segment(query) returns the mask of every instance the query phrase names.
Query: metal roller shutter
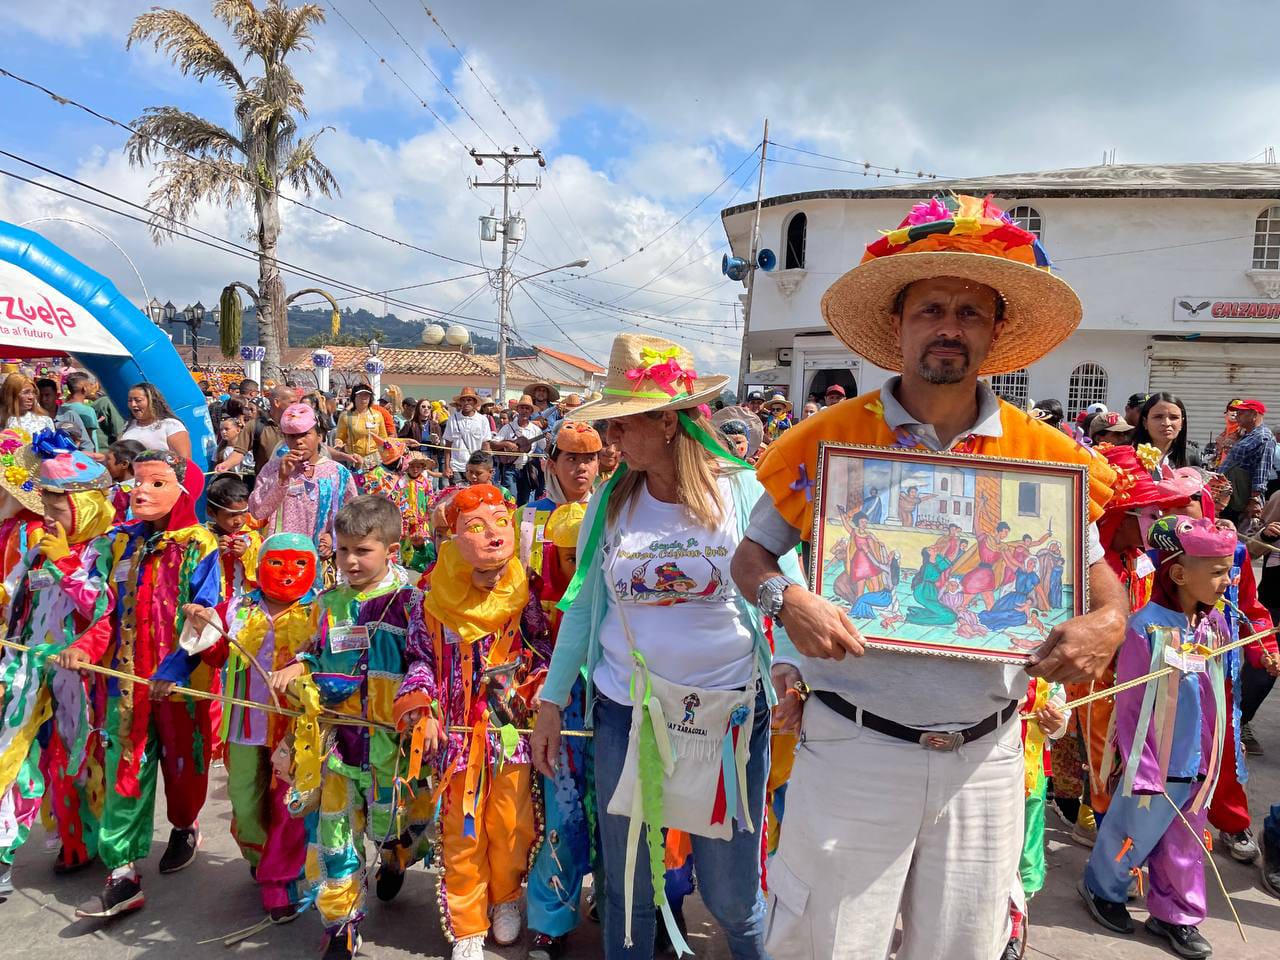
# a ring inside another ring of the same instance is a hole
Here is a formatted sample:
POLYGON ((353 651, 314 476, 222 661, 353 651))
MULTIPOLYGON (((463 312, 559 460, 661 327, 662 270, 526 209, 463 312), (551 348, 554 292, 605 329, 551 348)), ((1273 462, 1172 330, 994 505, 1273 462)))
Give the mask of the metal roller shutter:
POLYGON ((1268 408, 1268 420, 1273 427, 1280 422, 1280 343, 1253 341, 1234 343, 1167 341, 1156 340, 1152 342, 1149 387, 1151 391, 1167 391, 1179 396, 1187 407, 1190 439, 1203 446, 1222 429, 1222 415, 1227 401, 1238 396, 1260 399, 1268 408))

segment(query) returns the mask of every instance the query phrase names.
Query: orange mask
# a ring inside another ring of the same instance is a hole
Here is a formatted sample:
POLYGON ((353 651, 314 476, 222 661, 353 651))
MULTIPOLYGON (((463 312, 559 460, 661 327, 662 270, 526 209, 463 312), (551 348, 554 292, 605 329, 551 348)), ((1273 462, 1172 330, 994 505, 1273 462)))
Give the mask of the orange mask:
POLYGON ((505 565, 514 555, 515 538, 510 511, 500 491, 490 485, 477 485, 460 492, 452 501, 458 512, 453 524, 454 542, 463 561, 476 570, 489 571, 505 565))
POLYGON ((158 522, 170 514, 184 490, 172 467, 161 461, 145 461, 134 464, 135 485, 130 496, 131 509, 135 518, 148 522, 158 522))
POLYGON ((277 602, 291 603, 304 597, 314 587, 317 571, 317 553, 309 538, 297 534, 281 533, 267 538, 260 549, 257 573, 258 582, 264 596, 277 602))

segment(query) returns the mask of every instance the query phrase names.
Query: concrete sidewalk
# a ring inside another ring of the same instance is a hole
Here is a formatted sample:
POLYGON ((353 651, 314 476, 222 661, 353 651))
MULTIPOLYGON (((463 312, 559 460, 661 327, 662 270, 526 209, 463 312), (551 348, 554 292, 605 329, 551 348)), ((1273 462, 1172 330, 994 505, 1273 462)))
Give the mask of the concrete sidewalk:
MULTIPOLYGON (((18 891, 0 905, 0 927, 8 943, 3 956, 36 960, 209 960, 237 955, 302 960, 315 960, 322 931, 314 914, 305 915, 290 925, 268 930, 229 951, 220 942, 200 943, 250 926, 262 917, 256 891, 229 835, 230 813, 220 771, 202 822, 206 842, 196 862, 182 873, 162 878, 154 871, 169 831, 161 816, 153 854, 143 865, 146 908, 108 923, 74 920, 74 907, 99 891, 104 877, 98 867, 64 879, 52 873, 53 854, 41 829, 35 830, 13 869, 18 891)), ((1106 957, 1124 960, 1173 956, 1163 945, 1140 929, 1132 938, 1114 937, 1092 923, 1073 888, 1089 852, 1071 842, 1052 813, 1048 831, 1050 872, 1046 889, 1033 901, 1028 957, 1057 959, 1106 957)), ((1251 960, 1280 956, 1280 903, 1261 890, 1256 867, 1239 865, 1220 852, 1214 856, 1250 939, 1242 943, 1215 880, 1209 876, 1210 919, 1201 927, 1220 960, 1251 960)), ((447 957, 450 952, 441 932, 435 898, 435 878, 429 871, 414 869, 395 903, 383 904, 370 895, 369 915, 364 925, 364 955, 379 960, 413 957, 447 957)), ((1257 827, 1271 802, 1280 803, 1280 697, 1278 693, 1265 704, 1253 728, 1270 753, 1252 760, 1249 792, 1257 827)), ((728 952, 713 923, 695 901, 689 904, 690 942, 699 958, 728 958, 728 952)), ((601 957, 599 927, 586 921, 571 940, 570 958, 601 957)), ((524 958, 524 947, 490 951, 491 957, 524 958)), ((1133 910, 1139 927, 1146 913, 1133 910)))

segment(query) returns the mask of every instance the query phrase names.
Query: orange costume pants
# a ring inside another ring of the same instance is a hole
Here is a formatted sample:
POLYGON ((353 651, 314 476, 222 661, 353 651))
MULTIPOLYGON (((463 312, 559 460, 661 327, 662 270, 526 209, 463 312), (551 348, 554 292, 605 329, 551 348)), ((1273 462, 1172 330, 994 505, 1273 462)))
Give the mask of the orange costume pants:
POLYGON ((488 771, 488 787, 478 802, 473 837, 464 832, 464 804, 465 775, 459 771, 453 775, 446 791, 441 826, 444 872, 443 919, 446 933, 455 940, 487 933, 490 907, 517 899, 521 893, 521 885, 528 870, 531 850, 536 836, 529 764, 505 764, 500 771, 488 771))
MULTIPOLYGON (((1110 804, 1110 770, 1101 769, 1107 750, 1108 735, 1115 706, 1114 697, 1092 702, 1072 712, 1071 722, 1078 725, 1085 750, 1085 758, 1088 771, 1089 796, 1083 798, 1097 814, 1105 814, 1110 804)), ((1068 686, 1067 695, 1073 699, 1113 686, 1115 682, 1115 672, 1112 664, 1094 684, 1073 684, 1068 686)))

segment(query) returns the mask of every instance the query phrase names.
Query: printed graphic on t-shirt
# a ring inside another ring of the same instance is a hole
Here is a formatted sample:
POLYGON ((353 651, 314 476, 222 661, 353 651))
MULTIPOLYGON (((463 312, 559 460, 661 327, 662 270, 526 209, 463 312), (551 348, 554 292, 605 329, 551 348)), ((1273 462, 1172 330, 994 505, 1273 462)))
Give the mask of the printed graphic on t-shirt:
POLYGON ((613 545, 616 555, 613 559, 612 568, 617 578, 615 585, 618 597, 625 601, 666 606, 695 601, 724 603, 733 591, 726 574, 732 554, 723 543, 704 544, 698 536, 677 539, 653 541, 641 548, 630 550, 613 545))

